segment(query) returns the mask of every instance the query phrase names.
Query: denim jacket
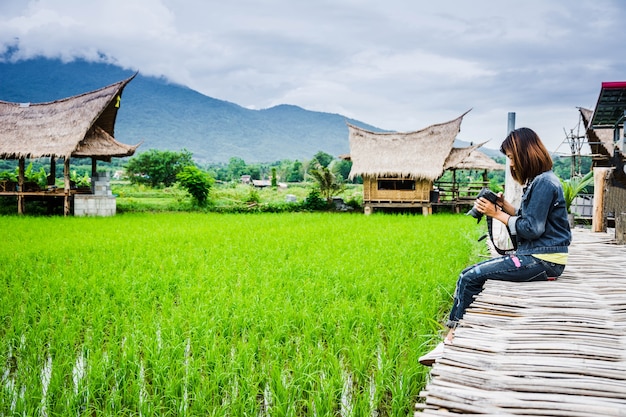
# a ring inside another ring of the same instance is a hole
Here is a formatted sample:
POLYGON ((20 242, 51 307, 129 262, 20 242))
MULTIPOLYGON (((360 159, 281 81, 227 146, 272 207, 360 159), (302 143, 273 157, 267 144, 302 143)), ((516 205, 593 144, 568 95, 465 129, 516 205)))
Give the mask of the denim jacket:
POLYGON ((518 247, 517 254, 522 255, 527 255, 547 253, 567 253, 571 239, 571 235, 565 201, 561 184, 556 175, 551 171, 546 171, 533 179, 524 189, 521 205, 516 214, 509 219, 508 226, 511 235, 516 235, 518 247))

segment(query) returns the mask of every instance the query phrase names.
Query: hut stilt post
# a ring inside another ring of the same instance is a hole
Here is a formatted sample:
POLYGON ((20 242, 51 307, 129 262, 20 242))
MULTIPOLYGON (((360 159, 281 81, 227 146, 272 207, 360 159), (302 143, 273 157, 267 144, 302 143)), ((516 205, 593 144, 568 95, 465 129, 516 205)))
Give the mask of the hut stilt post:
POLYGON ((92 163, 91 174, 91 192, 95 194, 95 188, 94 183, 95 179, 97 176, 97 159, 94 157, 91 158, 92 163))
MULTIPOLYGON (((51 190, 54 185, 55 187, 56 179, 56 158, 54 155, 50 155, 50 172, 47 178, 46 184, 47 184, 49 190, 51 190)), ((54 199, 47 199, 46 204, 47 202, 47 208, 48 214, 52 214, 54 206, 54 199)))
POLYGON ((51 186, 55 185, 56 179, 56 159, 54 155, 50 157, 50 173, 47 178, 47 186, 51 186))
POLYGON ((64 161, 64 216, 70 215, 70 158, 67 156, 65 156, 64 161))
POLYGON ((25 203, 23 194, 25 186, 25 158, 20 156, 18 163, 18 188, 19 192, 17 198, 18 210, 18 214, 25 214, 25 203))
POLYGON ((459 198, 459 191, 457 186, 456 177, 456 169, 452 169, 452 199, 454 203, 454 210, 457 214, 460 213, 459 198))

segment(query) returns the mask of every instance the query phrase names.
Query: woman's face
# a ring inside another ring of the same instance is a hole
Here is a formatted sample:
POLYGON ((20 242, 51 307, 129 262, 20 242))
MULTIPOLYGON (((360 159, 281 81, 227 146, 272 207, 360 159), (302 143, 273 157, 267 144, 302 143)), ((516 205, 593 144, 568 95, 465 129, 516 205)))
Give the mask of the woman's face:
POLYGON ((515 171, 515 167, 514 160, 512 156, 512 153, 508 152, 507 151, 506 155, 509 160, 509 165, 511 172, 513 172, 515 171))

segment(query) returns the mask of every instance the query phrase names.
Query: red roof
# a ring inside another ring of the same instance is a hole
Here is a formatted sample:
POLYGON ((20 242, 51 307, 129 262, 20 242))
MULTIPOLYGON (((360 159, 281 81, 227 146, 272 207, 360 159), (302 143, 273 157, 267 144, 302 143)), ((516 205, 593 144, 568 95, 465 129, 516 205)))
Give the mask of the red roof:
POLYGON ((602 82, 602 88, 610 89, 617 88, 626 88, 626 81, 613 81, 611 82, 602 82))

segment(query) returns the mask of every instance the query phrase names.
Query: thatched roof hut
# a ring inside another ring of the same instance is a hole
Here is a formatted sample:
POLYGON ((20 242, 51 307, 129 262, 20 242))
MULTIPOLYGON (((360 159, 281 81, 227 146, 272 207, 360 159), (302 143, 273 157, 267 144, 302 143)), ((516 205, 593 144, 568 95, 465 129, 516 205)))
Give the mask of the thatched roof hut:
MULTIPOLYGON (((13 103, 0 101, 0 159, 15 159, 19 161, 17 186, 3 186, 3 195, 17 196, 18 213, 23 214, 25 198, 35 196, 55 199, 58 195, 54 177, 57 158, 64 158, 64 181, 63 194, 65 215, 69 214, 75 191, 71 189, 70 172, 70 157, 92 157, 92 179, 98 176, 96 170, 96 160, 110 161, 112 157, 124 157, 133 155, 139 145, 126 145, 116 141, 114 137, 114 127, 124 88, 135 76, 94 91, 52 102, 34 104, 28 103, 13 103), (25 162, 27 158, 34 159, 43 157, 50 157, 50 174, 48 178, 48 188, 44 190, 25 187, 25 162)), ((104 195, 105 207, 107 213, 114 212, 114 198, 104 195)), ((107 184, 96 186, 92 181, 92 192, 107 188, 107 184)))
POLYGON ((437 202, 437 192, 434 188, 433 182, 440 178, 446 169, 503 169, 499 164, 489 163, 489 158, 476 150, 480 145, 462 149, 454 150, 453 145, 466 112, 454 120, 439 124, 435 124, 421 130, 405 133, 372 132, 349 124, 350 153, 349 158, 352 162, 350 179, 360 175, 363 179, 363 191, 364 211, 369 214, 376 208, 421 208, 424 214, 430 213, 433 202, 437 202))
MULTIPOLYGON (((475 198, 474 194, 478 188, 482 188, 488 185, 488 171, 505 170, 505 165, 498 163, 494 160, 478 150, 485 142, 462 148, 453 148, 444 166, 444 169, 452 172, 452 182, 447 182, 439 181, 437 184, 440 191, 444 191, 448 194, 447 198, 454 204, 456 202, 462 203, 475 198), (482 183, 461 184, 457 183, 457 172, 462 170, 477 171, 482 171, 482 183)), ((461 206, 455 206, 457 213, 461 206)))
POLYGON ((505 165, 497 163, 496 161, 478 150, 485 142, 482 143, 463 148, 453 148, 450 153, 444 165, 444 170, 479 170, 492 171, 503 170, 505 169, 505 165))
POLYGON ((410 178, 411 179, 433 181, 440 177, 444 170, 444 165, 451 151, 455 139, 459 131, 462 120, 467 112, 457 118, 448 122, 433 125, 421 130, 405 133, 388 133, 372 132, 349 124, 350 157, 353 163, 349 177, 353 178, 357 176, 410 178))
POLYGON ((114 138, 114 126, 123 90, 133 77, 94 91, 52 102, 35 104, 27 103, 13 103, 0 101, 0 159, 11 159, 51 157, 69 158, 74 157, 91 157, 108 161, 112 157, 132 156, 139 145, 131 146, 117 142, 114 138))

